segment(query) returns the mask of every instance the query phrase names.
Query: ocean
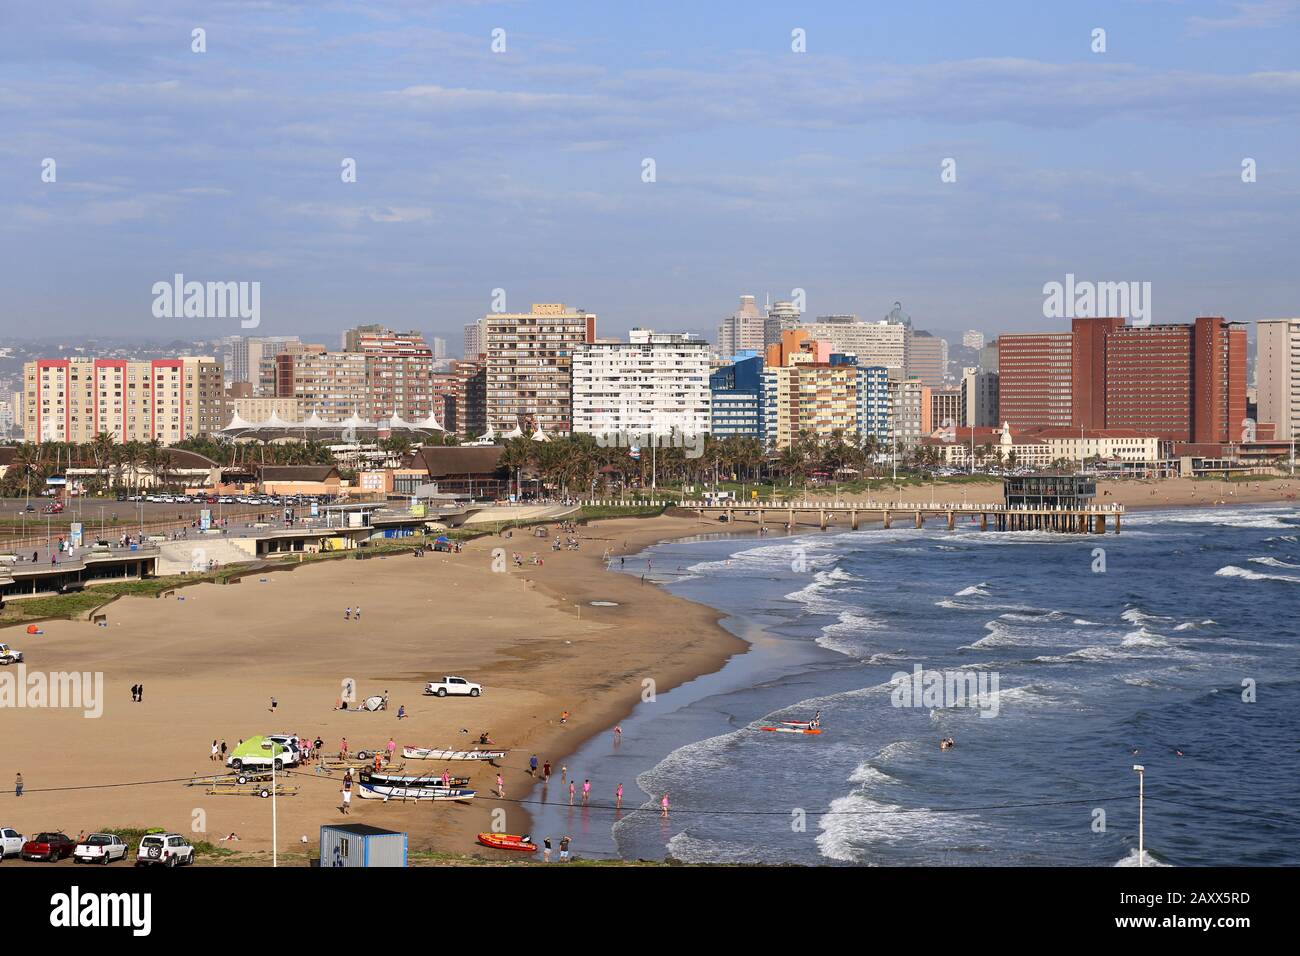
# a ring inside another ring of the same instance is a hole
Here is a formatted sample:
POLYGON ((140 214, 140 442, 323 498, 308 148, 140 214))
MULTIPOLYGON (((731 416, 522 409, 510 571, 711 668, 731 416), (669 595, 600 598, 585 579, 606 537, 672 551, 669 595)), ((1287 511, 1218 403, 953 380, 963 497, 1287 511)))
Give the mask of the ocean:
POLYGON ((719 670, 645 702, 622 725, 623 735, 598 734, 567 762, 570 775, 593 781, 592 807, 569 807, 557 779, 535 790, 534 836, 571 836, 577 856, 821 865, 1134 865, 1138 846, 1138 765, 1144 766, 1147 865, 1294 865, 1300 862, 1300 622, 1300 511, 1293 507, 1253 507, 1129 512, 1119 536, 924 528, 746 537, 721 535, 661 544, 626 562, 626 574, 648 573, 671 592, 726 612, 725 626, 752 644, 719 670), (762 732, 781 720, 806 720, 821 710, 821 736, 762 732), (625 787, 623 812, 611 809, 617 783, 625 787), (667 820, 657 810, 665 791, 671 802, 667 820))

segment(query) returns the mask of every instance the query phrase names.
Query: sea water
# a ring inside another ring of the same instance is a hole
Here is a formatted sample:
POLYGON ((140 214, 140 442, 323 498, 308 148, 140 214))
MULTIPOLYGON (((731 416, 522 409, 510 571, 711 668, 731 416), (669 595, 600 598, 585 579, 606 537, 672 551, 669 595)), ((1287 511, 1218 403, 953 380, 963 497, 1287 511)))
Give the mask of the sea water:
POLYGON ((726 611, 725 625, 753 645, 721 669, 637 706, 620 739, 601 733, 567 761, 570 775, 593 781, 592 807, 567 807, 566 787, 536 788, 535 835, 572 836, 577 855, 739 862, 883 865, 1127 865, 1137 862, 1138 764, 1145 768, 1145 843, 1149 865, 1296 865, 1300 858, 1300 514, 1294 507, 1255 506, 1228 509, 1130 512, 1119 536, 929 528, 715 538, 665 543, 627 561, 626 573, 651 574, 671 592, 726 611), (996 677, 996 698, 973 703, 900 701, 898 683, 922 670, 996 677), (758 729, 782 720, 804 720, 822 713, 822 735, 772 734, 758 729), (609 809, 617 783, 625 785, 624 812, 609 809), (665 791, 671 802, 667 820, 657 810, 665 791))

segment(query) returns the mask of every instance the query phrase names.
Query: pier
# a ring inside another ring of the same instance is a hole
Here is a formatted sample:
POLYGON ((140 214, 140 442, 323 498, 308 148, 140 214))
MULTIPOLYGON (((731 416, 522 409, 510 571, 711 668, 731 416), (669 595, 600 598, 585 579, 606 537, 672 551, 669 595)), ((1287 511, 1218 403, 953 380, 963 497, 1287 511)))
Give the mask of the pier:
POLYGON ((978 523, 980 531, 1048 531, 1077 534, 1105 534, 1109 526, 1119 534, 1124 507, 1120 504, 1054 505, 1006 505, 954 503, 800 501, 796 502, 747 502, 683 500, 677 507, 694 511, 702 518, 709 514, 733 522, 737 515, 756 515, 759 526, 764 526, 766 517, 771 516, 793 529, 797 515, 817 514, 818 526, 825 531, 836 516, 847 516, 850 530, 858 530, 863 522, 878 523, 887 530, 899 522, 918 528, 925 527, 927 521, 941 520, 947 530, 955 530, 960 522, 964 525, 978 523))

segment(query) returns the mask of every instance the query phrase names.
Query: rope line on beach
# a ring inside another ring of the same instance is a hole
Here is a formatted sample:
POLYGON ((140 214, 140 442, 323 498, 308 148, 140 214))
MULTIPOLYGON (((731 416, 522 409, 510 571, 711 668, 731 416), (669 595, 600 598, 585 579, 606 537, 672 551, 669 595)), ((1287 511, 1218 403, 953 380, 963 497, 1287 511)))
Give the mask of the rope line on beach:
MULTIPOLYGON (((191 775, 186 777, 102 784, 95 784, 59 787, 32 788, 27 786, 23 786, 23 794, 35 793, 107 789, 140 786, 148 786, 161 784, 182 782, 188 783, 197 779, 191 775)), ((14 792, 4 791, 8 796, 18 796, 14 792)))

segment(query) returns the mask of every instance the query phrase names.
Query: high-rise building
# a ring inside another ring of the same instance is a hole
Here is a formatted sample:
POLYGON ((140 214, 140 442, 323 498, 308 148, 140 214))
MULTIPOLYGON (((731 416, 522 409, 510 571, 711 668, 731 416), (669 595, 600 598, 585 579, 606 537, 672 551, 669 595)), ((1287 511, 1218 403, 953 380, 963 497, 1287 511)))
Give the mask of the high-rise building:
POLYGON ((172 359, 141 361, 87 358, 35 360, 24 365, 23 432, 27 441, 88 443, 101 433, 109 433, 119 442, 158 440, 167 444, 218 431, 226 424, 223 365, 210 356, 182 356, 172 359))
POLYGON ((850 364, 833 364, 799 360, 810 353, 792 357, 792 365, 765 365, 762 375, 764 392, 764 424, 768 445, 775 449, 787 448, 801 431, 825 439, 837 431, 848 439, 857 435, 857 366, 850 364))
POLYGON ((755 306, 755 297, 751 295, 741 295, 739 308, 719 325, 716 352, 722 360, 729 360, 739 353, 745 351, 761 351, 765 345, 764 336, 765 315, 755 306))
POLYGON ((1053 333, 1002 333, 997 340, 999 387, 999 414, 1004 421, 1017 428, 1044 426, 1069 426, 1072 420, 1072 335, 1068 332, 1053 333))
POLYGON ((289 345, 300 341, 297 336, 252 337, 232 336, 226 342, 225 372, 228 384, 251 383, 256 387, 260 382, 260 377, 263 359, 272 359, 289 345))
POLYGON ((327 351, 322 345, 298 350, 287 350, 275 357, 276 396, 298 400, 305 418, 316 416, 328 422, 339 422, 354 417, 372 420, 367 387, 367 354, 354 351, 327 351))
POLYGON ((906 344, 905 368, 907 378, 918 378, 926 385, 933 389, 943 387, 947 376, 948 344, 946 340, 921 330, 909 329, 905 340, 906 344))
POLYGON ((677 435, 688 443, 701 440, 710 432, 709 343, 695 336, 632 328, 627 343, 594 342, 577 345, 572 356, 572 432, 616 438, 647 434, 667 439, 677 435))
POLYGON ((467 360, 475 360, 486 351, 485 319, 481 319, 475 322, 466 324, 464 328, 464 334, 463 357, 467 360))
POLYGON ((1121 316, 1120 317, 1076 318, 1072 320, 1071 387, 1072 412, 1071 426, 1091 429, 1105 427, 1106 415, 1106 343, 1108 334, 1124 327, 1124 320, 1121 316))
POLYGON ((529 431, 539 428, 548 433, 568 434, 571 430, 571 372, 573 352, 578 346, 595 341, 596 315, 582 310, 570 310, 562 304, 534 304, 529 313, 493 313, 485 316, 487 373, 486 394, 487 425, 496 432, 529 431))
POLYGON ((967 413, 965 406, 965 389, 961 386, 946 386, 932 389, 930 397, 931 405, 931 422, 934 429, 944 429, 951 430, 964 425, 967 413))
POLYGON ((969 428, 989 428, 999 424, 999 375, 995 372, 987 372, 977 368, 966 368, 964 372, 963 379, 965 418, 964 425, 969 428))
POLYGON ((1220 317, 1203 317, 1196 317, 1194 328, 1194 362, 1193 441, 1197 443, 1228 443, 1241 441, 1246 420, 1246 382, 1247 334, 1244 327, 1220 317))
POLYGON ((736 356, 735 362, 714 370, 709 379, 711 406, 711 432, 716 437, 723 438, 735 435, 764 439, 762 379, 763 361, 762 355, 742 353, 736 356))
POLYGON ((883 366, 865 366, 859 363, 857 367, 857 430, 860 438, 874 437, 881 448, 891 441, 892 430, 892 407, 893 401, 890 389, 890 378, 889 369, 883 366))
POLYGON ((366 395, 364 416, 375 420, 395 416, 409 422, 424 420, 434 411, 433 378, 434 354, 418 331, 397 332, 378 325, 365 325, 348 330, 345 334, 345 352, 365 355, 366 395))
POLYGON ((1259 320, 1256 326, 1256 351, 1255 374, 1259 422, 1275 424, 1275 439, 1285 441, 1300 439, 1300 318, 1259 320))
POLYGON ((914 446, 934 431, 931 400, 931 389, 918 379, 911 378, 903 380, 891 379, 889 385, 891 396, 891 419, 893 439, 900 450, 914 446))
POLYGON ((977 351, 983 348, 985 344, 985 337, 982 332, 975 330, 968 330, 963 334, 962 341, 963 346, 977 351))
POLYGON ((818 317, 817 321, 800 325, 799 329, 815 340, 828 343, 834 352, 856 356, 859 366, 881 366, 894 369, 895 377, 903 377, 907 352, 907 329, 904 325, 885 322, 858 322, 851 316, 837 317, 818 317), (852 321, 840 321, 843 317, 852 321))
POLYGON ((764 323, 764 344, 769 345, 779 341, 781 337, 782 332, 794 329, 800 326, 802 313, 791 301, 777 301, 769 308, 764 323))

